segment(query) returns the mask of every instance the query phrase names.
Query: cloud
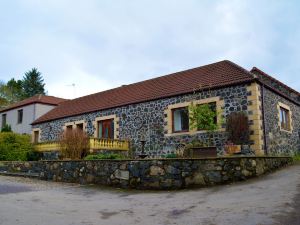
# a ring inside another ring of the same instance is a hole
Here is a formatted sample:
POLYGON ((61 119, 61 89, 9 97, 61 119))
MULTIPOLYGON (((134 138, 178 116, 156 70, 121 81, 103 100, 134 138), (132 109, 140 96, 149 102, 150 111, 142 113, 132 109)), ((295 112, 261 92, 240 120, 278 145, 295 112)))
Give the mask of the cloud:
POLYGON ((253 66, 257 66, 293 87, 300 90, 300 82, 296 76, 299 69, 299 48, 297 42, 300 32, 298 27, 299 17, 296 10, 298 5, 297 1, 278 1, 270 3, 269 1, 198 1, 194 0, 180 1, 163 0, 159 1, 148 0, 138 1, 99 1, 93 0, 85 1, 55 0, 49 1, 28 0, 12 2, 0 2, 0 50, 1 54, 0 67, 0 79, 7 80, 13 77, 20 78, 24 72, 34 67, 38 67, 43 74, 49 94, 69 98, 73 96, 70 84, 75 83, 76 91, 76 97, 114 87, 198 66, 224 59, 229 59, 249 69, 253 66))

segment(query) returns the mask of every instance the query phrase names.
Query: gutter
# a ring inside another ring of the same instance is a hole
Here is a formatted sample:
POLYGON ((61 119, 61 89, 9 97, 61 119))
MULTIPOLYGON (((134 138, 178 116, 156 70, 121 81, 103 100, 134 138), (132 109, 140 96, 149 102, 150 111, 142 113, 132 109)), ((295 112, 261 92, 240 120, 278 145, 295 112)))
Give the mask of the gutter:
POLYGON ((262 100, 261 98, 262 104, 262 115, 263 129, 263 133, 264 137, 263 135, 264 147, 265 155, 268 155, 268 149, 266 137, 266 133, 265 118, 265 112, 264 105, 265 97, 264 88, 265 88, 264 84, 262 84, 261 89, 261 96, 262 100))

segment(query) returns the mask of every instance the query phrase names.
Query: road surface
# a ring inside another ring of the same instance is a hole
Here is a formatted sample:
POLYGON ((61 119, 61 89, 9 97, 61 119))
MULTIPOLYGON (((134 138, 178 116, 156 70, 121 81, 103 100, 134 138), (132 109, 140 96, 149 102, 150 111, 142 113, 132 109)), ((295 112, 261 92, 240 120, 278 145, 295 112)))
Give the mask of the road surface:
POLYGON ((0 225, 102 225, 133 224, 153 225, 162 224, 166 225, 177 224, 191 225, 195 224, 218 225, 267 225, 271 224, 300 225, 300 165, 295 165, 280 170, 274 173, 247 181, 223 186, 190 190, 172 191, 132 191, 100 187, 75 185, 42 181, 25 178, 21 178, 0 176, 0 225))

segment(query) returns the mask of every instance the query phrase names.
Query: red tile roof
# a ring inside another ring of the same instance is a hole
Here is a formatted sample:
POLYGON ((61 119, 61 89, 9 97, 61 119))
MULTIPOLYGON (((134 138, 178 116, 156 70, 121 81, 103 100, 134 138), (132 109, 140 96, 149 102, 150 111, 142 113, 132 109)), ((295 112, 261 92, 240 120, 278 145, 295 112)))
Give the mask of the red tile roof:
POLYGON ((255 79, 253 74, 239 66, 229 61, 226 60, 196 68, 183 71, 128 85, 124 85, 120 87, 67 101, 66 101, 33 122, 35 124, 53 120, 87 113, 116 107, 163 98, 189 93, 191 93, 200 86, 203 88, 214 88, 252 81, 255 79))
POLYGON ((0 110, 0 112, 3 112, 28 105, 37 103, 49 105, 55 105, 55 106, 63 102, 64 101, 66 101, 66 99, 59 98, 52 96, 39 95, 35 95, 35 96, 25 99, 19 102, 13 104, 5 108, 0 110))
POLYGON ((267 78, 273 82, 278 84, 278 85, 282 86, 288 90, 289 91, 299 96, 300 96, 300 93, 297 91, 286 85, 280 81, 271 76, 263 71, 256 67, 253 67, 250 72, 252 73, 261 75, 267 78))

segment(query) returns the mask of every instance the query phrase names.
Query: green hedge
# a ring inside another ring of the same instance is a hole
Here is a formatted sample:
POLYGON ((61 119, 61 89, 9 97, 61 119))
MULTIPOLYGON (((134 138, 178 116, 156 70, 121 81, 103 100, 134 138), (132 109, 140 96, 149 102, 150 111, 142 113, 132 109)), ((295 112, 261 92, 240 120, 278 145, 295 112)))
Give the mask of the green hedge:
POLYGON ((0 160, 5 161, 26 161, 31 158, 30 157, 31 153, 32 154, 34 149, 32 144, 31 143, 31 139, 29 135, 22 135, 10 132, 1 132, 0 135, 0 160))
POLYGON ((99 153, 101 154, 89 155, 84 158, 86 160, 92 160, 107 159, 125 159, 126 157, 124 155, 112 153, 99 153))

